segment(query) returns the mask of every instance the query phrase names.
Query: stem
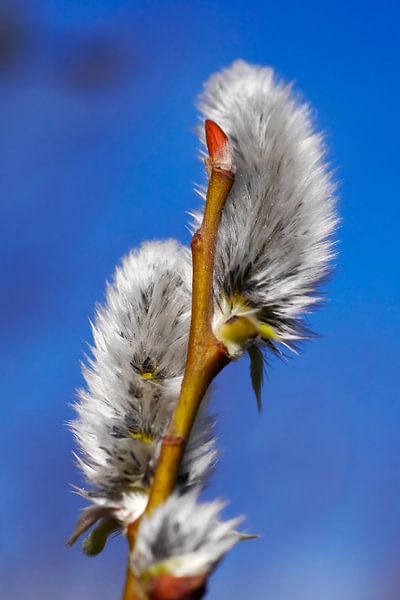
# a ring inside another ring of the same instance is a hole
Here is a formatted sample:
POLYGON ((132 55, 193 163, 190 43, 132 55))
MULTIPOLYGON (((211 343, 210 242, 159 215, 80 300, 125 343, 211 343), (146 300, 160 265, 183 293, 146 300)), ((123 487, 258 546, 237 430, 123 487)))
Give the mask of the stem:
MULTIPOLYGON (((209 157, 207 164, 210 173, 203 221, 199 230, 194 234, 191 244, 193 264, 192 297, 192 310, 187 359, 178 403, 172 418, 168 435, 163 440, 158 463, 151 489, 148 504, 144 514, 148 514, 168 498, 174 487, 185 448, 198 410, 205 393, 214 378, 229 361, 229 357, 222 343, 217 340, 212 332, 214 259, 221 214, 234 180, 232 161, 232 154, 227 136, 213 121, 206 121, 205 127, 209 157)), ((129 568, 123 600, 138 600, 142 598, 129 568)), ((128 538, 131 550, 134 548, 138 526, 138 521, 128 527, 128 538)))
POLYGON ((128 562, 126 573, 125 587, 123 593, 123 600, 146 600, 145 596, 144 596, 139 583, 135 577, 132 571, 128 562))
POLYGON ((218 126, 211 122, 206 122, 206 130, 210 156, 211 173, 209 180, 204 216, 200 229, 194 234, 191 244, 193 267, 192 300, 192 311, 187 358, 180 396, 175 412, 172 418, 169 434, 163 441, 159 461, 152 486, 146 513, 150 512, 170 495, 174 486, 185 447, 197 412, 203 398, 212 380, 229 361, 225 348, 215 337, 212 330, 214 261, 218 230, 222 211, 233 183, 232 169, 227 170, 216 164, 222 151, 226 154, 229 141, 218 126), (219 139, 215 140, 215 135, 220 135, 219 139))

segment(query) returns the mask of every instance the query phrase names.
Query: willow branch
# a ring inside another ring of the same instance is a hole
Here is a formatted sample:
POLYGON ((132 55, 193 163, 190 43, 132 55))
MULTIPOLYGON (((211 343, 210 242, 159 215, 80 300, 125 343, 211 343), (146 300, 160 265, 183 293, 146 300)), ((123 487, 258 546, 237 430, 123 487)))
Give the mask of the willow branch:
POLYGON ((203 398, 211 382, 218 373, 229 361, 225 348, 215 337, 212 330, 214 261, 218 230, 222 211, 233 183, 233 176, 231 154, 228 139, 222 130, 213 121, 206 121, 206 135, 209 154, 208 167, 210 174, 204 216, 201 227, 194 235, 191 243, 193 272, 192 295, 192 313, 187 358, 180 396, 175 412, 172 418, 169 434, 163 441, 159 461, 152 486, 146 513, 151 512, 154 508, 167 499, 174 487, 185 446, 191 431, 196 414, 203 398))
MULTIPOLYGON (((224 346, 214 335, 212 329, 213 307, 213 283, 215 252, 218 232, 222 211, 234 180, 231 148, 227 136, 217 124, 208 120, 205 123, 206 137, 209 156, 207 163, 209 178, 204 215, 202 225, 194 235, 191 243, 193 270, 191 322, 187 357, 180 395, 177 406, 172 418, 168 435, 163 440, 158 463, 150 493, 149 500, 145 513, 148 514, 168 498, 174 488, 185 447, 201 402, 212 380, 230 360, 224 346)), ((140 600, 142 596, 129 568, 123 600, 140 600)), ((128 529, 128 538, 131 549, 135 546, 138 525, 136 521, 128 529)))

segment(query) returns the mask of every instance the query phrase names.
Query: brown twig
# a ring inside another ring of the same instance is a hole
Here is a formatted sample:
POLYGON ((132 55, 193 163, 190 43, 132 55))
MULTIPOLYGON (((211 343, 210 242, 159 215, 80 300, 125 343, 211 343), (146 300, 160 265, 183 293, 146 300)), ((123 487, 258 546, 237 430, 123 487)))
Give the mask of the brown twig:
MULTIPOLYGON (((214 257, 221 214, 234 180, 231 148, 227 136, 217 124, 208 120, 205 124, 207 144, 209 155, 207 162, 209 180, 203 221, 201 227, 194 235, 191 243, 193 267, 192 300, 192 311, 187 360, 179 400, 171 422, 169 433, 163 440, 160 455, 145 514, 149 514, 156 507, 168 498, 174 487, 185 447, 201 402, 210 384, 214 378, 229 361, 229 357, 222 343, 216 339, 212 330, 214 257)), ((123 600, 142 600, 143 596, 129 568, 123 600)), ((137 522, 128 527, 128 537, 131 550, 135 547, 138 524, 137 522)))

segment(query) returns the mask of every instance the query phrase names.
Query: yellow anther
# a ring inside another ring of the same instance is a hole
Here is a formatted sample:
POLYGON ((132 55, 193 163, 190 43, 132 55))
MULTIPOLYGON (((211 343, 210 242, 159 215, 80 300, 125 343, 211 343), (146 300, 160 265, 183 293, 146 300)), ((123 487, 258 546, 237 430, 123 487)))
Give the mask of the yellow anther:
POLYGON ((275 330, 269 325, 265 323, 261 323, 258 325, 259 335, 264 339, 266 339, 279 340, 279 337, 275 330))
POLYGON ((150 444, 154 441, 154 437, 150 434, 145 432, 138 431, 136 432, 130 432, 130 436, 134 439, 137 439, 141 441, 145 444, 150 444))
POLYGON ((141 374, 141 377, 145 380, 154 380, 156 379, 154 373, 152 372, 145 372, 141 374))

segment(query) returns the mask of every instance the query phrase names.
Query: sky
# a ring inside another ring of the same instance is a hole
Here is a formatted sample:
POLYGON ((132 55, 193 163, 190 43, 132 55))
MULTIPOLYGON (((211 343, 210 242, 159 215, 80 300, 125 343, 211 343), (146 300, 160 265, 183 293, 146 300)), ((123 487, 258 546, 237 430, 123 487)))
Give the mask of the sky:
POLYGON ((261 535, 258 540, 241 544, 229 554, 210 581, 209 600, 240 598, 282 600, 397 600, 400 595, 400 407, 398 387, 399 279, 398 221, 400 217, 398 184, 399 94, 399 9, 395 2, 254 2, 71 0, 1 1, 0 6, 0 231, 1 333, 0 597, 16 600, 113 600, 121 595, 127 546, 123 538, 111 540, 102 555, 92 560, 65 544, 84 502, 70 488, 83 483, 72 459, 73 441, 67 427, 76 388, 83 384, 79 366, 90 341, 90 319, 119 258, 144 240, 174 237, 188 244, 187 211, 200 205, 192 188, 203 176, 194 132, 198 117, 193 103, 208 76, 238 58, 272 67, 314 106, 317 126, 326 133, 330 160, 339 184, 340 227, 335 272, 326 287, 326 303, 308 322, 319 335, 288 362, 271 359, 263 394, 264 410, 259 417, 250 387, 247 359, 230 365, 217 379, 212 408, 217 415, 221 461, 204 497, 229 499, 226 516, 246 515, 245 529, 261 535))

